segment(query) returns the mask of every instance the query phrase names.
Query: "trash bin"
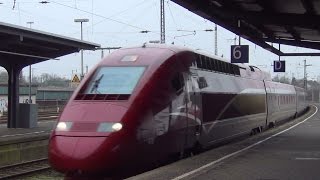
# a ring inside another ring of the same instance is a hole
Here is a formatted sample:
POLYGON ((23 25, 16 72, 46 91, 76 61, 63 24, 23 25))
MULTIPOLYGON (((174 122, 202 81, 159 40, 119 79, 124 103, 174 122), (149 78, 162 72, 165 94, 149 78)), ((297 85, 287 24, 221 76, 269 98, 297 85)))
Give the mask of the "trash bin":
POLYGON ((32 128, 37 127, 38 115, 38 105, 36 104, 26 104, 21 103, 20 105, 19 103, 19 119, 17 123, 17 128, 32 128))

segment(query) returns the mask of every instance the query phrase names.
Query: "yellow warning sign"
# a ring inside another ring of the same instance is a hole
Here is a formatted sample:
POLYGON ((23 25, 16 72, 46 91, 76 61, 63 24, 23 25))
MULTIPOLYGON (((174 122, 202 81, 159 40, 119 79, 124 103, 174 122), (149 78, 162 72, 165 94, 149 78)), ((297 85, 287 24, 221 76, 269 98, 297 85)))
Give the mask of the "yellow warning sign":
POLYGON ((80 83, 80 80, 78 76, 77 75, 76 73, 73 77, 71 82, 76 83, 80 83))

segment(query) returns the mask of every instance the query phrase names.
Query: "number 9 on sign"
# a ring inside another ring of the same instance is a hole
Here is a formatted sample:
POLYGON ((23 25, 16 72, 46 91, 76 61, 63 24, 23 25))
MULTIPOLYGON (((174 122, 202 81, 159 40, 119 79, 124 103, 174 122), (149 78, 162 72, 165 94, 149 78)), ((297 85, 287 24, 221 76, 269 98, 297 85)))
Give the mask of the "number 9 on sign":
POLYGON ((249 46, 247 45, 232 45, 231 48, 231 63, 248 63, 249 61, 249 55, 248 57, 249 51, 249 46))

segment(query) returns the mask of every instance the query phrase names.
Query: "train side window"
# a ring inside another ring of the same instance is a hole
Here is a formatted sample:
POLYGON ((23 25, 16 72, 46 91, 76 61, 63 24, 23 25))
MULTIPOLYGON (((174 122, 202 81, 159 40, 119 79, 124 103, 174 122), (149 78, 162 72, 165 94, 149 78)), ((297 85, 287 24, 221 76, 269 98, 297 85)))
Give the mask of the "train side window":
POLYGON ((286 95, 284 98, 284 103, 287 104, 288 104, 288 100, 286 95))
POLYGON ((218 70, 219 72, 223 72, 223 66, 221 61, 218 61, 218 70))
POLYGON ((202 59, 203 63, 203 69, 208 70, 207 65, 207 59, 204 55, 202 59))
POLYGON ((226 73, 231 74, 233 74, 231 72, 231 68, 229 63, 225 63, 226 65, 226 73))
POLYGON ((208 68, 211 72, 213 69, 213 63, 212 65, 213 61, 211 58, 208 58, 208 68))
POLYGON ((208 87, 208 85, 206 79, 203 77, 199 77, 198 80, 199 89, 202 89, 208 87))
POLYGON ((201 66, 200 55, 197 55, 196 62, 198 68, 202 67, 201 66))
POLYGON ((203 69, 205 65, 204 62, 203 56, 201 54, 200 58, 200 62, 202 70, 203 69))
POLYGON ((221 61, 217 60, 216 62, 217 68, 216 68, 218 72, 222 72, 221 63, 221 61))
POLYGON ((214 71, 215 71, 215 60, 213 59, 211 59, 211 70, 214 71))
POLYGON ((226 63, 225 62, 221 62, 221 66, 222 68, 221 69, 223 73, 226 73, 226 63))
POLYGON ((229 64, 230 66, 230 73, 234 75, 235 74, 234 69, 234 65, 233 64, 229 64))
POLYGON ((209 61, 208 57, 204 56, 203 58, 204 62, 204 69, 209 70, 209 61))
POLYGON ((198 68, 202 68, 202 66, 201 55, 199 55, 197 60, 197 64, 198 68))
POLYGON ((205 63, 205 59, 203 55, 201 55, 201 68, 204 69, 205 69, 205 65, 206 67, 205 63))
POLYGON ((194 60, 193 59, 191 66, 192 67, 198 67, 196 65, 196 61, 194 60))
POLYGON ((212 67, 213 71, 217 71, 217 60, 214 60, 213 58, 212 63, 212 67))
POLYGON ((198 60, 197 64, 198 68, 200 68, 201 70, 202 66, 201 55, 199 55, 197 60, 198 60))
POLYGON ((233 66, 234 68, 235 75, 240 75, 240 70, 239 66, 235 65, 233 66))
POLYGON ((224 73, 228 73, 227 65, 229 65, 225 62, 223 62, 224 72, 224 73))
POLYGON ((179 94, 182 92, 182 91, 185 84, 184 83, 183 75, 181 73, 177 73, 172 80, 172 86, 178 95, 179 94))

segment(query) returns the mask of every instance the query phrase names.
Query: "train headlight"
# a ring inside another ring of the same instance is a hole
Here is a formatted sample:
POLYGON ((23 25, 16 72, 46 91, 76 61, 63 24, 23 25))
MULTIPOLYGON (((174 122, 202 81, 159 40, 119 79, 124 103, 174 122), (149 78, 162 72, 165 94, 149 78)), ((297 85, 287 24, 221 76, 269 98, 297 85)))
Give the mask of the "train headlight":
POLYGON ((123 126, 121 123, 115 123, 107 122, 103 122, 102 124, 101 122, 97 130, 99 132, 113 132, 121 130, 123 126))
POLYGON ((59 122, 56 127, 56 131, 69 131, 72 125, 72 122, 59 122))

